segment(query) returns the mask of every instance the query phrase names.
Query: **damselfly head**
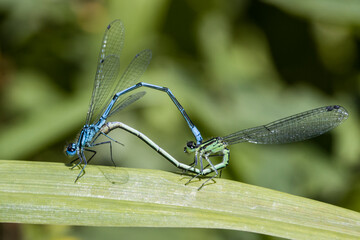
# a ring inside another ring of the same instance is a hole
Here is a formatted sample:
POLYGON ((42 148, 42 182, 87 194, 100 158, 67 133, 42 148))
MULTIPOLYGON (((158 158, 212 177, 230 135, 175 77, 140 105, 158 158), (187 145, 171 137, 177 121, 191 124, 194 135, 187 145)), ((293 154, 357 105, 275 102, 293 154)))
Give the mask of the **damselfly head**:
POLYGON ((71 156, 70 157, 75 155, 76 153, 76 144, 74 143, 70 143, 66 148, 65 153, 67 156, 71 156))
POLYGON ((184 146, 184 151, 185 153, 189 153, 194 152, 197 146, 195 142, 193 141, 188 141, 185 147, 184 146))

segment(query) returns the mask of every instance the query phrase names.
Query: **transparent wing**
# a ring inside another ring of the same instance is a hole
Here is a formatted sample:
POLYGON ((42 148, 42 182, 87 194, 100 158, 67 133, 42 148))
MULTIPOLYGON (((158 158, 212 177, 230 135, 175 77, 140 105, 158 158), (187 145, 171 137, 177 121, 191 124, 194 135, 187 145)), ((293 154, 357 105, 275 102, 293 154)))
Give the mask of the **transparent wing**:
POLYGON ((243 130, 229 135, 222 138, 228 145, 244 142, 249 142, 259 144, 279 144, 300 141, 312 138, 320 135, 336 127, 348 118, 348 113, 345 108, 335 105, 333 106, 321 107, 281 119, 268 124, 243 130))
MULTIPOLYGON (((131 62, 121 77, 113 91, 111 96, 113 96, 117 93, 121 91, 130 87, 139 82, 139 79, 143 74, 146 70, 151 60, 152 56, 151 50, 146 49, 137 54, 131 62)), ((116 102, 113 107, 113 109, 117 109, 118 107, 126 96, 126 94, 124 95, 119 97, 119 98, 116 102)))
POLYGON ((106 106, 112 97, 113 89, 117 86, 116 80, 119 73, 120 63, 120 56, 124 43, 124 28, 123 23, 119 20, 115 20, 109 24, 106 30, 102 41, 99 55, 92 96, 90 102, 90 104, 86 120, 86 124, 90 124, 98 120, 98 119, 102 113, 101 112, 106 106))
POLYGON ((125 98, 124 100, 120 101, 117 107, 112 109, 112 110, 109 115, 110 116, 116 112, 125 108, 136 101, 143 97, 143 96, 147 93, 143 91, 131 95, 125 98))

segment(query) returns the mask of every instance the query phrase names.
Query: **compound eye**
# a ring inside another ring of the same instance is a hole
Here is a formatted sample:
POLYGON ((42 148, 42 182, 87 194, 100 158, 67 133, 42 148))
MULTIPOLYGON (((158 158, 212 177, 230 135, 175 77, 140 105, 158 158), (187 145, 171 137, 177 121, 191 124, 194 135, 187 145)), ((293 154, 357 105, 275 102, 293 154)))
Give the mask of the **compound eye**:
POLYGON ((76 147, 75 143, 71 143, 73 144, 69 144, 66 149, 66 153, 68 156, 72 156, 75 155, 76 151, 76 147))
POLYGON ((75 148, 75 144, 71 143, 73 144, 69 144, 67 148, 67 151, 72 152, 76 150, 75 148))
POLYGON ((195 143, 196 142, 191 141, 187 142, 187 147, 191 149, 194 149, 196 147, 195 143))

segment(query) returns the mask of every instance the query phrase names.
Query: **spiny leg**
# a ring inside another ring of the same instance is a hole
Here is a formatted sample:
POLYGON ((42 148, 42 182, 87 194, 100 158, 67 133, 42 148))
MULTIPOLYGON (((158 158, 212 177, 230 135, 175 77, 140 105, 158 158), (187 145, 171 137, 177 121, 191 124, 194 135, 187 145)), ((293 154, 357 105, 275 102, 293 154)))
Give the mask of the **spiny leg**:
POLYGON ((95 146, 94 144, 99 137, 100 135, 101 134, 113 141, 123 146, 125 145, 120 142, 112 138, 108 135, 105 133, 100 131, 94 138, 92 142, 90 144, 91 146, 95 146))
POLYGON ((221 153, 217 154, 215 154, 219 156, 223 156, 223 159, 221 163, 214 165, 212 163, 209 159, 208 157, 215 156, 216 155, 211 155, 209 156, 205 156, 206 159, 212 167, 212 168, 215 173, 215 175, 206 181, 199 189, 200 190, 207 182, 211 180, 217 176, 218 176, 218 172, 220 169, 220 176, 222 172, 222 169, 226 167, 229 163, 229 159, 230 153, 229 149, 226 148, 222 150, 221 153))
POLYGON ((197 159, 199 160, 200 164, 200 172, 202 173, 204 169, 203 166, 203 161, 202 160, 203 156, 203 152, 200 152, 200 159, 198 159, 198 157, 199 152, 197 150, 195 154, 196 158, 197 159))
POLYGON ((88 161, 87 159, 87 163, 91 163, 90 162, 96 154, 97 152, 95 150, 87 149, 83 149, 86 151, 92 152, 93 154, 89 159, 88 161))
MULTIPOLYGON (((217 170, 221 170, 218 172, 220 172, 219 174, 219 178, 221 178, 222 174, 222 168, 224 167, 218 167, 220 166, 217 165, 213 166, 213 170, 215 167, 217 170)), ((209 159, 211 157, 223 157, 224 159, 224 153, 219 153, 221 154, 216 154, 208 155, 209 159)), ((208 163, 204 169, 206 169, 210 166, 212 165, 209 164, 208 163)))
MULTIPOLYGON (((70 164, 72 164, 79 159, 80 159, 78 156, 77 158, 71 161, 70 164)), ((78 165, 77 163, 76 165, 71 168, 72 169, 78 165)))
MULTIPOLYGON (((209 155, 207 154, 205 153, 204 155, 203 150, 200 150, 200 154, 199 151, 196 151, 195 154, 195 158, 198 159, 198 153, 200 156, 200 160, 199 158, 200 166, 200 173, 199 173, 192 177, 189 181, 185 183, 185 185, 189 184, 193 179, 198 177, 203 174, 204 169, 210 166, 213 170, 215 173, 215 175, 210 178, 203 183, 198 189, 199 190, 209 181, 218 176, 218 173, 217 168, 216 168, 208 157, 209 155), (203 163, 203 158, 207 159, 208 165, 204 168, 203 163)), ((218 156, 222 156, 222 154, 219 154, 218 156)), ((210 155, 210 156, 214 156, 212 155, 210 155)), ((217 156, 218 155, 214 155, 215 156, 217 156)))
POLYGON ((187 185, 194 179, 197 178, 201 175, 203 174, 199 173, 195 175, 184 184, 187 185))
POLYGON ((95 143, 97 144, 92 144, 90 147, 96 146, 104 144, 110 144, 110 152, 111 160, 114 166, 116 167, 116 165, 113 159, 112 154, 112 142, 110 141, 104 141, 106 142, 95 143))
MULTIPOLYGON (((110 136, 103 132, 99 132, 102 134, 106 137, 115 142, 123 146, 126 146, 124 144, 110 137, 110 136)), ((96 137, 97 138, 99 135, 96 137)), ((96 139, 93 141, 94 142, 96 139)))
MULTIPOLYGON (((84 161, 84 165, 81 170, 74 182, 75 184, 77 181, 85 172, 84 170, 87 164, 87 161, 83 151, 81 151, 79 155, 80 161, 77 165, 81 163, 83 161, 84 161)), ((85 148, 85 151, 93 151, 91 150, 86 150, 85 148)))
POLYGON ((218 171, 217 170, 211 161, 208 157, 208 155, 205 155, 204 157, 207 161, 213 170, 214 170, 215 174, 204 182, 198 189, 198 190, 202 190, 201 189, 205 184, 211 180, 212 180, 219 175, 218 171))
MULTIPOLYGON (((195 168, 198 162, 198 151, 195 152, 194 161, 188 166, 195 168)), ((183 170, 183 172, 187 173, 189 171, 187 170, 183 170)))
MULTIPOLYGON (((87 149, 84 150, 87 151, 93 152, 93 155, 89 158, 88 163, 89 163, 91 159, 95 156, 97 152, 93 150, 87 149)), ((70 162, 70 164, 73 164, 76 160, 81 159, 79 157, 75 159, 70 162)), ((79 163, 78 162, 75 166, 71 167, 71 169, 75 168, 77 166, 82 162, 80 160, 79 163)))
MULTIPOLYGON (((99 143, 94 143, 98 138, 100 135, 101 134, 102 134, 106 137, 115 142, 123 146, 125 145, 120 142, 112 138, 106 134, 102 132, 101 131, 99 135, 98 133, 97 135, 92 142, 91 141, 90 147, 96 146, 104 144, 110 144, 110 152, 111 160, 114 166, 116 167, 116 165, 113 159, 112 154, 112 145, 111 141, 107 141, 99 143)), ((88 164, 92 158, 93 158, 96 153, 95 151, 95 154, 88 160, 88 164)))
POLYGON ((196 151, 195 154, 196 163, 198 160, 200 163, 201 169, 199 173, 195 175, 189 180, 185 183, 185 185, 189 184, 193 179, 197 178, 201 175, 203 175, 203 164, 202 160, 203 156, 203 153, 198 154, 200 153, 198 152, 200 151, 196 151), (197 156, 199 155, 200 155, 201 156, 197 156), (200 157, 200 159, 198 158, 200 157))
POLYGON ((79 159, 79 162, 75 165, 72 167, 70 168, 73 169, 82 163, 81 153, 83 152, 83 148, 81 148, 78 153, 78 158, 74 159, 76 160, 71 161, 71 164, 78 159, 79 159))
MULTIPOLYGON (((229 163, 230 152, 229 149, 226 148, 222 150, 221 153, 216 155, 217 156, 222 156, 223 158, 221 163, 215 165, 213 169, 220 170, 220 176, 221 178, 222 169, 224 169, 229 163)), ((209 157, 216 156, 214 155, 210 155, 209 157)))
POLYGON ((204 168, 204 170, 208 168, 210 166, 213 171, 215 170, 215 167, 210 160, 209 157, 212 157, 223 156, 223 154, 207 155, 205 154, 204 158, 208 161, 208 163, 204 168))

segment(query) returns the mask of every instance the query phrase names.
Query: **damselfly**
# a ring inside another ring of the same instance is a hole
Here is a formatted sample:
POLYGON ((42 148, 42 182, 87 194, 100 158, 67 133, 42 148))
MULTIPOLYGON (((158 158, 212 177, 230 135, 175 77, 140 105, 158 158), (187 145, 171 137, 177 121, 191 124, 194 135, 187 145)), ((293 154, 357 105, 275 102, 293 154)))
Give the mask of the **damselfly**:
POLYGON ((333 105, 314 109, 284 118, 265 125, 247 129, 236 132, 223 137, 216 137, 199 144, 192 141, 189 141, 184 149, 185 153, 195 153, 194 162, 193 166, 197 166, 198 162, 200 165, 200 172, 195 177, 213 172, 216 174, 202 184, 200 188, 207 182, 215 177, 219 174, 219 170, 226 167, 229 163, 229 155, 230 151, 227 147, 230 145, 244 142, 248 142, 258 144, 280 144, 301 141, 318 136, 334 128, 343 122, 348 118, 348 113, 345 108, 337 105, 333 105), (214 165, 209 158, 214 156, 222 156, 222 162, 218 164, 214 165), (203 163, 203 159, 207 160, 208 166, 204 167, 203 163))
POLYGON ((110 144, 111 160, 114 162, 112 158, 112 141, 119 143, 99 130, 106 122, 107 118, 115 112, 131 104, 143 96, 145 92, 140 92, 126 97, 123 95, 140 87, 146 87, 166 92, 184 117, 187 123, 194 135, 197 143, 201 143, 202 139, 201 134, 192 122, 179 102, 168 88, 141 82, 135 84, 143 73, 144 73, 150 62, 152 54, 150 50, 145 50, 136 55, 119 80, 117 80, 120 66, 120 56, 124 43, 124 28, 123 23, 119 20, 115 20, 109 24, 105 32, 101 45, 92 96, 84 127, 82 129, 76 142, 69 144, 66 149, 66 155, 71 156, 78 155, 79 162, 76 166, 82 163, 85 163, 75 181, 81 176, 87 164, 97 152, 88 148, 103 144, 110 144), (96 139, 102 134, 111 139, 105 142, 95 143, 96 139), (88 151, 94 154, 87 160, 83 151, 88 151))

